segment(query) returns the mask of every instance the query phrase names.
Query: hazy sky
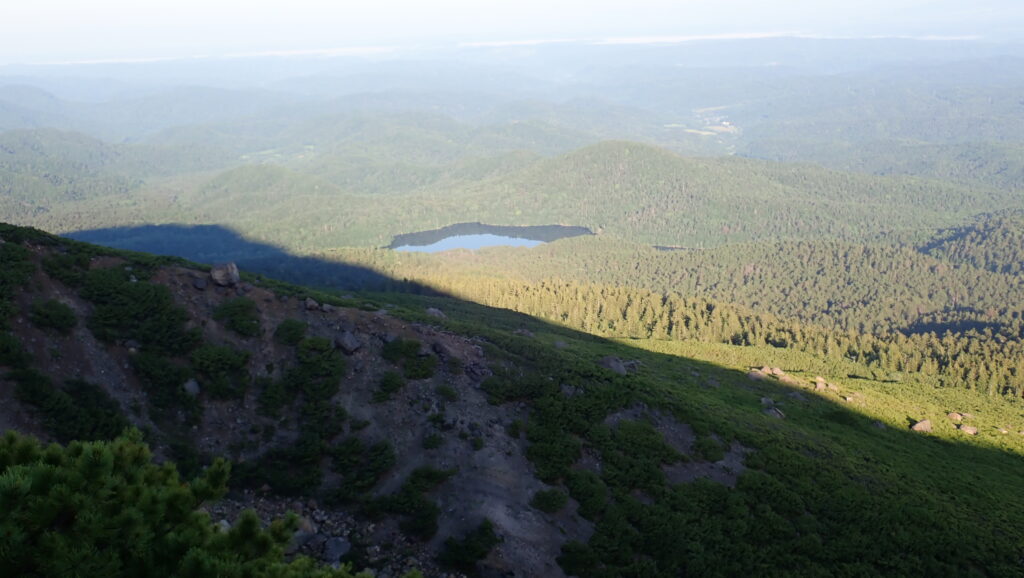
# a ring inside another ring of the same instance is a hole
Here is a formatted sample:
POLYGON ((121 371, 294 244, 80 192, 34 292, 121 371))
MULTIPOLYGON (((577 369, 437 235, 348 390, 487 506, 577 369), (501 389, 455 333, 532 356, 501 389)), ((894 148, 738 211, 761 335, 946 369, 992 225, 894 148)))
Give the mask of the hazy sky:
POLYGON ((549 39, 586 39, 689 36, 694 35, 787 33, 829 36, 903 35, 908 36, 975 36, 999 40, 1016 40, 1024 35, 1024 0, 499 0, 331 0, 245 0, 6 0, 0 19, 0 63, 19 63, 223 55, 262 52, 318 50, 366 46, 384 47, 549 39))

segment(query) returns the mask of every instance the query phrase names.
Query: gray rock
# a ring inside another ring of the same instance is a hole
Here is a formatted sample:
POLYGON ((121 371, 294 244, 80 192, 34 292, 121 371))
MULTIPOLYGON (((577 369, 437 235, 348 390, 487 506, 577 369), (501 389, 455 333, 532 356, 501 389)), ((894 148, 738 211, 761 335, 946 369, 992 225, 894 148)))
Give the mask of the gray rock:
POLYGON ((438 341, 432 344, 431 348, 437 355, 443 359, 449 359, 455 357, 453 353, 449 347, 442 342, 438 341))
POLYGON ((202 291, 206 289, 208 284, 206 278, 193 278, 192 282, 192 286, 196 289, 202 291))
POLYGON ((560 340, 554 342, 554 347, 557 349, 566 349, 569 345, 565 342, 560 340))
POLYGON ((307 297, 304 303, 306 309, 311 311, 318 310, 320 306, 318 302, 311 298, 307 297))
POLYGON ((963 433, 967 435, 977 435, 978 431, 977 427, 964 425, 960 425, 959 430, 963 433))
POLYGON ((606 356, 599 361, 599 365, 621 375, 626 375, 628 372, 626 367, 620 358, 613 356, 606 356))
POLYGON ((767 374, 760 370, 754 370, 748 371, 747 376, 749 380, 756 381, 760 381, 766 379, 767 374))
POLYGON ((912 431, 927 433, 930 433, 932 430, 932 424, 928 419, 916 422, 911 428, 912 431))
POLYGON ((225 519, 221 519, 217 524, 217 531, 224 533, 230 531, 231 527, 230 523, 225 519))
POLYGON ((445 319, 446 315, 439 309, 431 307, 426 309, 426 314, 433 317, 441 319, 445 319))
POLYGON ((331 312, 335 311, 335 307, 334 306, 327 303, 323 303, 322 305, 321 303, 321 310, 324 312, 331 312))
POLYGON ((192 378, 183 384, 183 388, 186 393, 191 397, 197 397, 201 391, 200 385, 196 379, 192 378))
POLYGON ((947 414, 947 416, 950 420, 959 422, 963 419, 963 415, 961 413, 957 412, 951 412, 947 414))
POLYGON ((763 410, 763 414, 764 413, 770 417, 778 419, 784 419, 785 415, 779 408, 775 407, 770 407, 763 410))
POLYGON ((886 426, 887 427, 885 423, 879 420, 875 420, 872 424, 875 428, 880 429, 886 429, 886 426))
POLYGON ((533 338, 534 336, 535 335, 531 331, 524 328, 516 329, 513 333, 516 335, 533 338))
POLYGON ((769 397, 762 397, 760 400, 761 405, 765 407, 774 407, 775 404, 774 400, 769 397))
POLYGON ((238 283, 240 279, 239 270, 234 262, 215 265, 211 270, 210 275, 213 281, 218 285, 223 287, 232 286, 238 283))
POLYGON ((327 540, 323 548, 323 560, 329 564, 337 564, 351 549, 351 545, 346 539, 339 537, 334 537, 327 540))
POLYGON ((352 355, 361 348, 363 344, 359 338, 355 334, 350 331, 345 331, 335 338, 335 346, 348 355, 352 355))

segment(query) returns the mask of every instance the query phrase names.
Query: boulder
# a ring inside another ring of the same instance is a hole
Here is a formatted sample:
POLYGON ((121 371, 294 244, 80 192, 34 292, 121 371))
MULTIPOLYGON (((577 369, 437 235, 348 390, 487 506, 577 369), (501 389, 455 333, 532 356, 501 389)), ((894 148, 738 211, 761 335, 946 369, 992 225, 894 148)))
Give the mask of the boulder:
POLYGON ((759 381, 763 380, 768 376, 762 371, 754 369, 748 372, 747 376, 749 380, 755 381, 759 381))
POLYGON ((613 356, 606 356, 599 361, 599 365, 621 375, 626 375, 628 372, 626 367, 620 358, 613 356))
POLYGON ((529 329, 521 328, 514 331, 513 333, 520 336, 533 338, 534 334, 529 329))
POLYGON ((196 289, 202 291, 206 289, 208 284, 206 279, 197 277, 198 278, 193 278, 192 282, 192 286, 196 289))
POLYGON ((193 398, 198 396, 201 391, 200 385, 196 379, 192 378, 187 381, 183 384, 183 388, 186 394, 193 398))
POLYGON ((560 350, 562 349, 566 349, 569 345, 565 342, 560 340, 554 342, 554 344, 553 344, 555 348, 560 350))
POLYGON ((769 397, 762 397, 760 400, 761 405, 765 407, 774 407, 775 403, 773 399, 769 397))
POLYGON ((346 539, 339 537, 334 537, 327 540, 324 545, 322 558, 325 563, 333 565, 339 563, 341 559, 351 550, 351 545, 346 539))
POLYGON ((959 422, 963 419, 963 415, 961 413, 957 412, 951 412, 947 414, 947 416, 950 420, 959 422))
POLYGON ((921 421, 916 422, 912 427, 911 425, 911 430, 918 432, 928 433, 932 431, 932 425, 930 421, 926 419, 921 421))
POLYGON ((319 310, 320 304, 315 300, 309 297, 307 297, 304 302, 305 308, 310 311, 319 310))
POLYGON ((426 309, 426 314, 433 317, 441 319, 445 319, 446 315, 439 309, 431 307, 426 309))
POLYGON ((775 407, 770 407, 763 410, 763 414, 764 413, 770 417, 778 419, 784 419, 785 415, 779 408, 775 407))
POLYGON ((817 391, 823 391, 827 389, 827 384, 823 381, 816 381, 814 385, 814 390, 817 391))
POLYGON ((958 428, 961 432, 967 435, 977 435, 978 430, 977 427, 964 425, 960 425, 958 428))
POLYGON ((215 265, 211 270, 210 275, 213 281, 218 285, 223 287, 232 286, 238 283, 240 279, 239 270, 234 262, 215 265))
POLYGON ((872 422, 873 427, 874 427, 878 429, 886 429, 886 426, 887 427, 885 423, 879 420, 876 420, 872 422))
POLYGON ((431 349, 441 358, 446 360, 455 357, 455 356, 450 348, 442 342, 438 341, 432 344, 431 349))
POLYGON ((320 308, 324 312, 330 313, 331 312, 335 311, 335 307, 332 305, 327 303, 323 303, 320 308))
POLYGON ((335 346, 343 351, 346 355, 352 355, 362 347, 362 342, 354 333, 346 330, 335 338, 335 346))
POLYGON ((777 367, 774 367, 770 370, 772 375, 776 376, 780 376, 785 375, 785 373, 782 369, 777 367))

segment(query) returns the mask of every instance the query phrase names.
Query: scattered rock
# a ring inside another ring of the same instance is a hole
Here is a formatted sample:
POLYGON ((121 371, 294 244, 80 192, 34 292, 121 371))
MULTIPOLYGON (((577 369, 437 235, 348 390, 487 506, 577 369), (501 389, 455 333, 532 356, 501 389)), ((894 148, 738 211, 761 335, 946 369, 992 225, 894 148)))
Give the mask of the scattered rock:
POLYGON ((439 309, 431 307, 426 309, 426 314, 433 317, 441 319, 446 319, 444 312, 439 309))
POLYGON ((553 344, 556 349, 565 349, 569 346, 566 342, 560 340, 556 341, 553 344))
POLYGON ((748 372, 747 376, 749 380, 756 381, 761 381, 767 378, 767 374, 760 370, 755 369, 748 372))
POLYGON ((814 390, 817 391, 823 391, 827 389, 827 384, 823 381, 816 381, 814 385, 814 390))
POLYGON ((963 418, 963 416, 961 413, 957 412, 951 412, 946 415, 951 420, 960 422, 963 418))
POLYGON ((304 303, 306 309, 310 311, 318 310, 320 307, 319 303, 315 300, 309 297, 307 297, 304 303))
POLYGON ((432 344, 431 348, 440 358, 444 360, 454 358, 455 356, 449 347, 442 342, 438 341, 432 344))
POLYGON ((351 549, 351 545, 346 539, 339 537, 333 537, 326 541, 323 548, 323 560, 329 564, 337 564, 351 549))
POLYGON ((522 328, 515 330, 513 333, 516 335, 533 338, 534 334, 530 330, 523 328, 522 328))
POLYGON ((186 394, 193 398, 198 396, 201 391, 200 385, 196 379, 192 378, 187 381, 183 384, 183 388, 186 394))
POLYGON ((770 417, 780 419, 784 419, 785 415, 779 408, 775 407, 770 407, 763 410, 763 412, 770 417))
POLYGON ((911 425, 911 430, 918 432, 928 433, 932 432, 932 425, 930 420, 926 419, 921 421, 916 422, 912 427, 911 425))
POLYGON ((808 401, 807 397, 802 394, 803 393, 797 392, 790 392, 786 396, 797 401, 804 402, 808 401))
POLYGON ((192 286, 196 289, 202 291, 206 289, 208 285, 206 278, 193 278, 192 282, 192 286))
POLYGON ((323 303, 320 307, 321 311, 329 313, 335 311, 335 307, 334 306, 327 303, 323 303))
POLYGON ((977 427, 965 425, 961 425, 957 427, 961 432, 967 435, 977 435, 978 430, 977 427))
POLYGON ((775 403, 773 399, 769 397, 762 397, 760 400, 761 405, 765 407, 774 407, 775 403))
POLYGON ((872 423, 873 426, 878 429, 886 429, 886 426, 887 427, 885 423, 879 420, 874 420, 872 423))
POLYGON ((223 287, 232 286, 238 283, 240 279, 239 270, 234 262, 215 265, 211 270, 210 275, 213 281, 218 285, 223 287))
POLYGON ((770 371, 772 375, 776 376, 780 376, 785 375, 785 373, 782 369, 777 367, 773 367, 770 371))
POLYGON ((343 351, 346 355, 352 355, 362 347, 362 342, 353 332, 345 330, 342 334, 335 338, 335 346, 343 351))
POLYGON ((621 375, 626 375, 628 372, 626 367, 621 359, 615 356, 606 356, 599 361, 599 365, 621 375))
POLYGON ((230 531, 231 527, 230 523, 225 519, 220 519, 216 526, 218 531, 224 533, 230 531))

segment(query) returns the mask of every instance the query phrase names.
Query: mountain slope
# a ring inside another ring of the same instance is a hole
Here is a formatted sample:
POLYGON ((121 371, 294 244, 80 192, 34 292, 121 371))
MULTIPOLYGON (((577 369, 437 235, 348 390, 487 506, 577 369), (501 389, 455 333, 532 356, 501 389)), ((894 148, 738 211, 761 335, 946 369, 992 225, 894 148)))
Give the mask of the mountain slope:
POLYGON ((0 250, 7 266, 0 277, 7 327, 0 346, 2 423, 54 439, 109 435, 119 419, 149 429, 157 453, 192 471, 214 453, 234 459, 234 497, 209 507, 228 518, 247 505, 265 514, 296 508, 308 518, 299 549, 326 558, 328 544, 351 544, 353 560, 394 573, 403 570, 410 555, 430 573, 437 571, 432 553, 449 568, 519 575, 656 576, 786 573, 1020 573, 1019 549, 1024 507, 1014 480, 1023 473, 1021 440, 1019 414, 1010 404, 967 392, 906 389, 903 385, 842 377, 861 372, 852 360, 824 360, 790 350, 642 340, 633 347, 450 298, 389 295, 386 310, 371 295, 339 298, 248 276, 237 282, 181 262, 102 249, 4 225, 0 250), (909 418, 932 420, 932 434, 906 431, 909 418), (978 434, 969 435, 945 414, 955 408, 978 434), (766 371, 745 372, 750 365, 766 365, 766 371))

